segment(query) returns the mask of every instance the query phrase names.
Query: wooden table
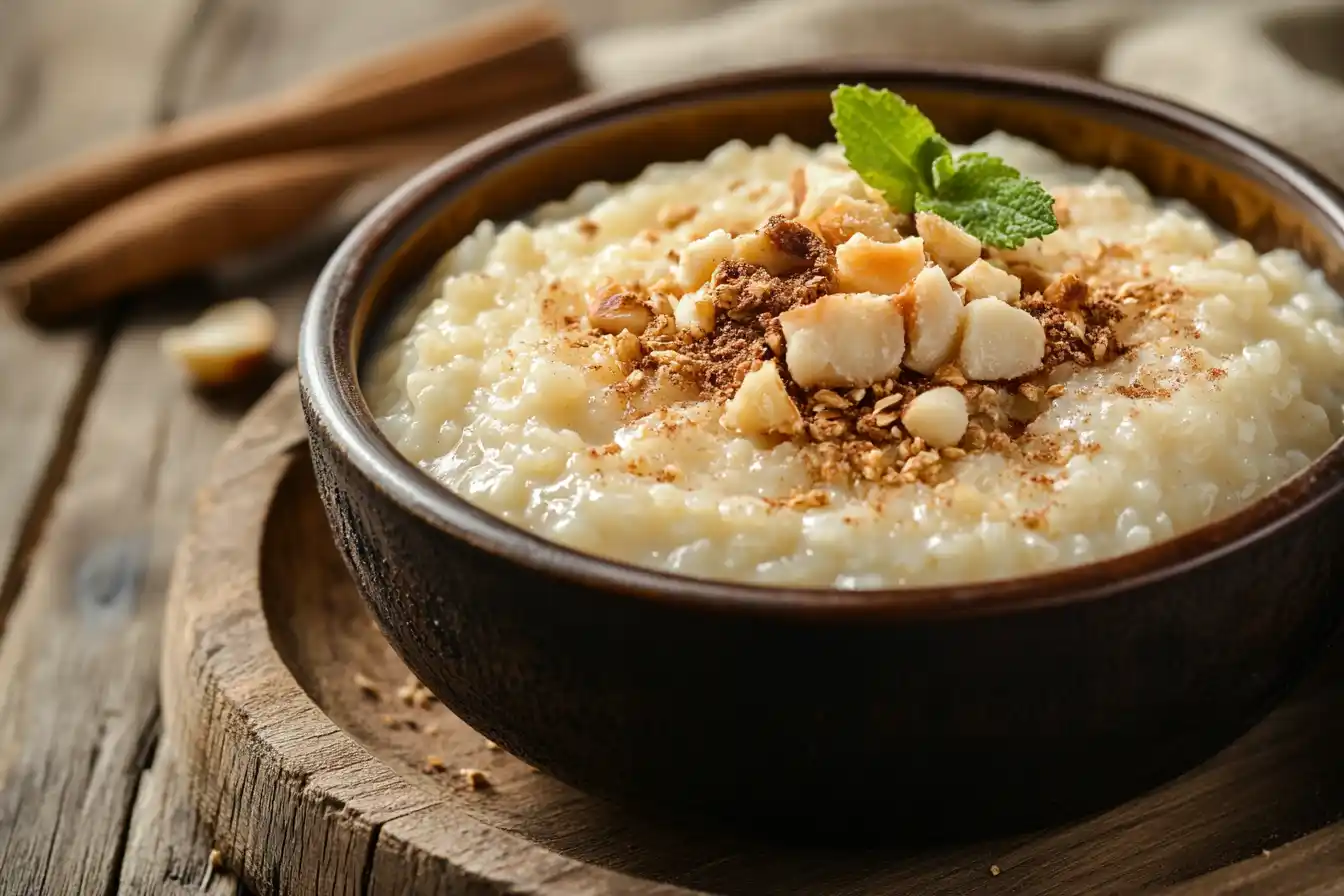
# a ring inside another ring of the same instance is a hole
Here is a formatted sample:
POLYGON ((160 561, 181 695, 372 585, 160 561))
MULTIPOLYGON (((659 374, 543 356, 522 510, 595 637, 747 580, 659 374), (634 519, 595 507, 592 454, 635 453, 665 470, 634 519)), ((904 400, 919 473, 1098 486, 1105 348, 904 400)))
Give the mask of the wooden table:
MULTIPOLYGON (((235 893, 240 887, 225 873, 206 875, 211 844, 200 838, 169 748, 159 749, 157 676, 164 590, 172 555, 198 479, 246 402, 213 403, 191 393, 156 348, 159 332, 222 297, 259 294, 278 310, 289 347, 306 290, 330 244, 291 247, 277 259, 165 285, 108 314, 92 328, 39 333, 4 315, 0 322, 0 894, 235 893)), ((13 177, 95 143, 270 88, 363 51, 374 50, 492 4, 485 0, 0 0, 0 178, 13 177)), ((1205 893, 1212 884, 1240 884, 1243 892, 1328 892, 1344 872, 1344 824, 1335 822, 1260 859, 1230 866, 1178 889, 1205 893)), ((732 0, 568 0, 564 3, 579 34, 635 21, 694 15, 732 0)))

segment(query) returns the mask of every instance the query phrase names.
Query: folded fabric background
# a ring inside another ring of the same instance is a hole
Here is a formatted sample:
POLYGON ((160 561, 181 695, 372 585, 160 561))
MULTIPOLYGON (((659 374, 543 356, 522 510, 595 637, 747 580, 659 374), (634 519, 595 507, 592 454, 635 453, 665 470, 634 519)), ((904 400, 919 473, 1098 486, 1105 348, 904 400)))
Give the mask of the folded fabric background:
POLYGON ((660 25, 614 32, 587 43, 582 61, 599 89, 642 86, 679 77, 778 63, 849 56, 884 59, 965 61, 1081 71, 1182 101, 1240 125, 1302 156, 1339 183, 1344 183, 1344 0, 996 0, 762 0, 682 25, 660 25))

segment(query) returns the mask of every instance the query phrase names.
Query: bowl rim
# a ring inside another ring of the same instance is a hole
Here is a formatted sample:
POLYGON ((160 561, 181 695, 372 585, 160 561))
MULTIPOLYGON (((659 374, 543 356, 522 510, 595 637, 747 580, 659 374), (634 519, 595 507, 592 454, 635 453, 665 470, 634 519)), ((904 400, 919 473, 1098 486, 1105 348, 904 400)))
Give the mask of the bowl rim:
POLYGON ((556 543, 473 506, 400 455, 378 429, 358 384, 358 363, 338 341, 340 310, 358 299, 372 260, 401 223, 443 192, 555 137, 639 115, 643 110, 711 98, 871 80, 922 82, 937 87, 991 90, 1011 96, 1064 98, 1103 116, 1106 110, 1144 118, 1210 140, 1279 179, 1344 233, 1344 194, 1304 161, 1230 124, 1161 97, 1075 75, 982 65, 898 64, 849 60, 843 62, 765 67, 688 79, 636 90, 588 95, 534 114, 480 137, 422 170, 370 211, 344 239, 315 282, 301 325, 297 359, 302 395, 336 449, 376 491, 445 535, 540 574, 612 593, 702 609, 835 620, 874 619, 907 620, 1004 614, 1034 608, 1098 600, 1182 576, 1290 526, 1344 492, 1344 439, 1337 439, 1326 452, 1256 501, 1218 520, 1136 551, 1071 567, 1013 577, 952 584, 864 590, 748 583, 696 578, 593 555, 556 543))

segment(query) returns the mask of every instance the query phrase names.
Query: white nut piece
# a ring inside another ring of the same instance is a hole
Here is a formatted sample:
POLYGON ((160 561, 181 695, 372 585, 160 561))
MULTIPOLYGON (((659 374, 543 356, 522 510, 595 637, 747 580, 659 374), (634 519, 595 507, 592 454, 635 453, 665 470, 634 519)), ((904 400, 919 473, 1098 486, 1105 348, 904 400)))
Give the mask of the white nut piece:
POLYGON ((1027 312, 995 298, 982 298, 965 305, 962 337, 958 365, 966 377, 975 380, 989 381, 1014 379, 1032 373, 1041 367, 1045 350, 1045 334, 1042 325, 1027 312))
POLYGON ((964 309, 961 298, 952 287, 942 269, 938 267, 927 267, 918 274, 906 294, 907 344, 904 366, 919 373, 931 375, 951 358, 957 349, 964 309))
POLYGON ((802 260, 779 249, 770 238, 758 231, 738 235, 733 241, 733 258, 740 261, 761 266, 773 275, 781 275, 799 267, 802 260))
POLYGON ((930 213, 920 212, 915 215, 916 231, 925 242, 925 248, 930 258, 951 274, 961 271, 980 259, 982 244, 978 239, 940 216, 930 213))
POLYGON ((855 234, 845 243, 836 248, 837 271, 840 286, 851 293, 875 293, 891 295, 900 292, 926 264, 923 241, 920 237, 909 237, 896 243, 877 242, 862 234, 855 234))
POLYGON ((779 317, 786 341, 785 358, 787 367, 794 380, 804 387, 865 386, 897 374, 905 351, 904 318, 900 304, 893 297, 868 293, 828 295, 811 304, 789 310, 779 317))
POLYGON ((726 428, 746 434, 778 433, 787 435, 796 432, 802 422, 801 414, 788 394, 775 362, 772 358, 746 375, 734 396, 726 402, 720 423, 726 428))
POLYGON ((913 398, 902 413, 902 423, 910 435, 921 439, 932 448, 944 448, 956 446, 965 434, 969 419, 965 397, 957 389, 950 387, 937 387, 913 398))
POLYGON ((701 338, 714 331, 716 309, 712 299, 699 292, 693 292, 685 295, 678 300, 674 314, 674 320, 678 329, 687 332, 695 338, 701 338))
POLYGON ((258 300, 247 298, 222 303, 207 310, 190 325, 168 329, 161 336, 160 346, 165 355, 172 359, 196 382, 208 386, 221 386, 240 381, 252 373, 270 354, 276 333, 275 319, 270 309, 258 300))
POLYGON ((637 336, 642 334, 654 318, 652 310, 634 294, 626 292, 618 292, 600 298, 590 304, 588 311, 588 319, 591 326, 604 333, 617 334, 626 329, 637 336))
POLYGON ((715 269, 720 263, 732 257, 733 251, 733 237, 724 230, 716 230, 701 238, 692 241, 682 249, 674 274, 676 281, 683 289, 690 290, 697 289, 709 280, 715 269))
POLYGON ((899 217, 884 203, 880 204, 847 196, 841 196, 815 219, 813 228, 830 246, 837 246, 845 243, 856 234, 862 234, 876 241, 892 243, 900 241, 902 237, 898 229, 899 217))
POLYGON ((1018 277, 992 265, 983 259, 977 259, 951 279, 953 283, 965 289, 967 301, 990 297, 997 298, 1009 303, 1015 303, 1021 296, 1021 282, 1018 277))
POLYGON ((832 206, 842 197, 865 198, 864 184, 858 174, 848 167, 840 168, 822 163, 810 163, 804 167, 804 196, 797 215, 802 218, 815 218, 832 206))

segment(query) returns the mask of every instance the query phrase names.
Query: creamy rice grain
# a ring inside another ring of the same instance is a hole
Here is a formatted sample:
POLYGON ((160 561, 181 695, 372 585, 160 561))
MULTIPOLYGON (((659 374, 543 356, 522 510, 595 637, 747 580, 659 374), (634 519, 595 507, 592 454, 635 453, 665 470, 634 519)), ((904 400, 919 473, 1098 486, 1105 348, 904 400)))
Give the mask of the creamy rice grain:
POLYGON ((795 211, 790 179, 809 162, 839 158, 835 146, 813 151, 779 138, 761 149, 730 142, 699 163, 654 165, 627 186, 586 185, 565 203, 544 207, 528 223, 484 224, 444 258, 429 290, 363 372, 363 386, 383 432, 406 457, 473 504, 546 538, 590 553, 687 575, 759 583, 866 588, 979 580, 1067 566, 1132 551, 1221 517, 1263 495, 1323 453, 1340 434, 1344 405, 1344 302, 1292 251, 1258 254, 1246 242, 1225 240, 1205 218, 1183 204, 1155 202, 1129 174, 1070 167, 1040 147, 995 134, 974 147, 1003 157, 1053 190, 1061 213, 1061 229, 997 259, 1000 266, 1028 265, 1053 277, 1069 271, 1110 292, 1125 310, 1123 356, 1091 367, 1059 367, 1036 387, 1050 388, 1008 450, 946 451, 940 480, 883 484, 849 478, 819 480, 798 439, 743 436, 722 427, 722 402, 705 398, 674 377, 657 377, 633 395, 616 387, 631 376, 621 336, 595 333, 586 320, 592 297, 628 287, 679 298, 674 271, 688 243, 713 232, 750 233, 772 215, 795 211))

